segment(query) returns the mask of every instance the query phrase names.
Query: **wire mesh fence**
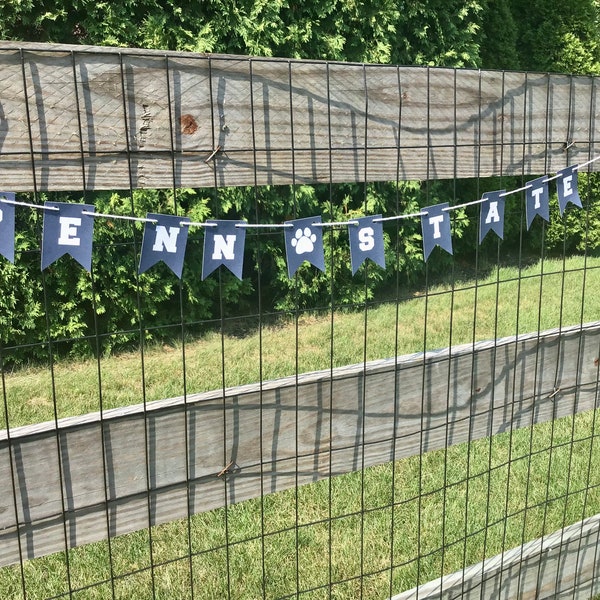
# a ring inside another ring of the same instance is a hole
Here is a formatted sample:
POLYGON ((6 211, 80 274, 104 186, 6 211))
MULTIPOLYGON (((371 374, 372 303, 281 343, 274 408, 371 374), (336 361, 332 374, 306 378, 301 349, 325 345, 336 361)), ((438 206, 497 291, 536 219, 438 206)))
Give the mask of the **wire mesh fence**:
POLYGON ((0 238, 2 409, 0 419, 0 585, 4 598, 390 598, 589 597, 597 592, 598 493, 596 413, 600 348, 597 169, 596 79, 563 75, 398 67, 90 48, 1 44, 0 49, 0 238))

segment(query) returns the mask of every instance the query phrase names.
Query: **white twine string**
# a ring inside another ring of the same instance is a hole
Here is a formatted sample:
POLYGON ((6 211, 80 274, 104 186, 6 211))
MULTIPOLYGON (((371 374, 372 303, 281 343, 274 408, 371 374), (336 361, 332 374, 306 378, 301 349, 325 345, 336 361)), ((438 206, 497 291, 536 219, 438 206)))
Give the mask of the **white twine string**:
POLYGON ((453 206, 442 208, 442 211, 445 212, 455 210, 473 205, 481 204, 482 203, 488 200, 488 198, 486 197, 482 197, 481 199, 453 206))
POLYGON ((402 219, 426 216, 430 213, 426 212, 418 212, 420 213, 415 213, 402 215, 398 215, 389 217, 381 218, 377 218, 373 219, 373 223, 379 222, 383 222, 402 219))
POLYGON ((563 176, 563 174, 561 173, 557 173, 556 175, 548 177, 543 180, 543 183, 546 183, 563 176))
POLYGON ((58 207, 42 205, 38 205, 30 203, 10 200, 5 198, 0 198, 0 203, 33 208, 39 210, 48 210, 57 211, 61 210, 58 207))
POLYGON ((516 189, 499 194, 500 197, 504 197, 513 194, 530 189, 534 186, 528 184, 524 186, 516 189))
MULTIPOLYGON (((152 219, 122 215, 100 213, 82 210, 82 214, 94 217, 141 222, 146 222, 154 224, 159 221, 152 219)), ((58 206, 38 205, 31 203, 18 201, 0 197, 0 203, 32 208, 38 210, 46 210, 59 211, 58 206)), ((384 217, 375 218, 371 221, 375 223, 428 216, 428 211, 384 217)), ((235 228, 265 228, 291 228, 296 226, 292 223, 274 224, 253 224, 244 222, 235 224, 235 228)), ((356 226, 360 223, 356 219, 342 222, 320 222, 310 223, 314 227, 356 226)), ((488 200, 485 196, 480 199, 443 208, 442 212, 446 212, 480 204, 488 200)), ((203 222, 181 221, 179 226, 196 227, 218 227, 218 223, 210 222, 203 222)), ((524 191, 534 187, 529 183, 521 187, 501 193, 499 197, 504 197, 524 191)), ((572 170, 580 170, 600 159, 600 155, 582 163, 574 166, 572 170)), ((543 179, 543 184, 564 176, 561 172, 543 179)))
POLYGON ((579 170, 597 161, 598 160, 600 160, 600 156, 598 156, 584 163, 580 164, 577 165, 572 168, 575 170, 579 170))
POLYGON ((333 227, 338 226, 355 225, 359 225, 359 222, 355 220, 349 220, 351 221, 339 222, 317 222, 311 223, 311 226, 318 227, 333 227))
POLYGON ((179 226, 198 227, 216 227, 219 226, 215 223, 201 222, 181 221, 179 226))
POLYGON ((237 223, 234 227, 241 228, 291 228, 295 226, 292 223, 274 224, 259 224, 241 223, 237 223))
POLYGON ((129 216, 108 214, 86 211, 82 211, 81 214, 96 217, 114 219, 118 219, 130 221, 145 222, 153 223, 154 224, 158 222, 156 219, 151 219, 136 217, 129 216))

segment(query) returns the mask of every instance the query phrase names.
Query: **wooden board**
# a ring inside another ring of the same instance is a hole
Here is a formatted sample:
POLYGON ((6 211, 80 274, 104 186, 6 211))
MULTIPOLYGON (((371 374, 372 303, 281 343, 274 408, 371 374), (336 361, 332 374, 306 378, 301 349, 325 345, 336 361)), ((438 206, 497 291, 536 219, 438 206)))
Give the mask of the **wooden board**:
POLYGON ((192 514, 370 466, 595 408, 598 391, 598 358, 600 354, 600 322, 583 326, 467 345, 318 372, 219 391, 171 399, 60 420, 57 427, 49 423, 10 429, 10 444, 6 431, 0 433, 0 565, 19 562, 18 534, 25 559, 163 523, 192 514), (237 466, 235 475, 217 476, 231 460, 237 466), (12 486, 11 459, 16 487, 12 486))
POLYGON ((600 529, 600 515, 596 515, 558 531, 496 556, 481 563, 394 596, 391 600, 480 600, 487 597, 496 600, 528 600, 568 598, 572 600, 587 600, 600 593, 600 563, 598 559, 598 549, 600 529))
MULTIPOLYGON (((135 50, 0 42, 0 189, 8 191, 196 187, 438 179, 550 173, 600 154, 597 80, 591 77, 548 74, 371 65, 135 50)), ((600 168, 598 161, 587 168, 600 168)))

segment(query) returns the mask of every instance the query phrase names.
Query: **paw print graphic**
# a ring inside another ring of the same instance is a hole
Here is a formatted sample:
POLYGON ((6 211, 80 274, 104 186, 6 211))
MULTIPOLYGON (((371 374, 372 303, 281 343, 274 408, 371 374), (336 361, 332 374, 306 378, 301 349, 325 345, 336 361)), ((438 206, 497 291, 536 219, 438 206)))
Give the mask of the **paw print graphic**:
POLYGON ((292 239, 291 244, 295 249, 295 250, 298 255, 312 252, 314 249, 314 243, 317 238, 316 236, 309 227, 305 227, 303 231, 302 228, 298 228, 295 233, 295 237, 292 239))

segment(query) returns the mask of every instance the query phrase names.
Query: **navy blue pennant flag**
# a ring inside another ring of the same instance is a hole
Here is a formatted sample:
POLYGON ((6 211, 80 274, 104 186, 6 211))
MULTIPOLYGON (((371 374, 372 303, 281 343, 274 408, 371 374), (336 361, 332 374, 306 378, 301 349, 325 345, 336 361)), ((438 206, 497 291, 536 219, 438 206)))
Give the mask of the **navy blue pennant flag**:
POLYGON ((480 214, 479 243, 481 244, 483 240, 489 231, 493 231, 501 239, 503 239, 504 217, 505 204, 504 197, 506 193, 505 190, 497 190, 499 191, 486 192, 482 197, 483 202, 481 203, 480 214))
POLYGON ((348 228, 350 244, 352 274, 354 275, 363 262, 368 258, 383 268, 385 268, 385 260, 383 230, 383 226, 380 221, 374 222, 374 220, 381 219, 381 215, 363 217, 357 219, 358 225, 350 224, 348 228))
POLYGON ((208 220, 205 231, 202 273, 202 280, 206 279, 218 266, 223 265, 229 269, 238 279, 242 279, 244 251, 246 232, 246 228, 235 226, 245 224, 244 221, 226 220, 208 220))
POLYGON ((549 200, 548 181, 546 176, 543 176, 527 183, 526 198, 526 215, 527 229, 528 231, 536 215, 540 215, 544 220, 549 221, 549 200))
POLYGON ((45 202, 46 209, 44 214, 41 259, 41 268, 44 269, 65 254, 70 254, 86 271, 91 271, 92 248, 94 217, 86 212, 94 213, 94 205, 50 202, 45 202))
POLYGON ((424 260, 427 261, 428 257, 435 246, 439 246, 451 254, 453 254, 451 231, 450 216, 449 211, 444 211, 443 208, 449 208, 449 203, 443 203, 423 208, 421 218, 423 241, 424 260))
POLYGON ((15 207, 11 202, 15 202, 15 193, 9 192, 0 192, 0 254, 12 263, 14 263, 15 235, 15 207), (2 199, 7 200, 9 203, 1 202, 2 199))
POLYGON ((189 228, 185 223, 190 223, 190 218, 150 213, 146 216, 148 220, 145 225, 138 274, 144 272, 161 260, 181 279, 189 228))
POLYGON ((323 240, 321 227, 313 225, 316 223, 321 223, 321 216, 316 217, 311 217, 285 222, 286 225, 293 225, 285 229, 285 243, 289 277, 291 278, 305 260, 322 271, 325 271, 323 240))
POLYGON ((577 170, 575 166, 571 166, 561 170, 557 174, 557 191, 560 214, 562 216, 567 205, 570 202, 579 207, 582 208, 582 203, 578 193, 578 187, 577 170))

